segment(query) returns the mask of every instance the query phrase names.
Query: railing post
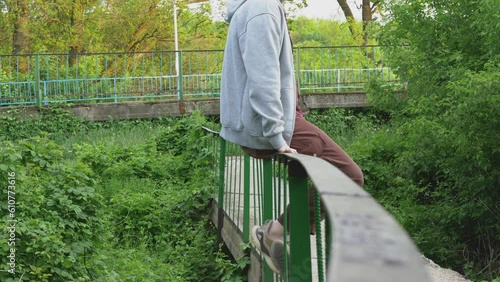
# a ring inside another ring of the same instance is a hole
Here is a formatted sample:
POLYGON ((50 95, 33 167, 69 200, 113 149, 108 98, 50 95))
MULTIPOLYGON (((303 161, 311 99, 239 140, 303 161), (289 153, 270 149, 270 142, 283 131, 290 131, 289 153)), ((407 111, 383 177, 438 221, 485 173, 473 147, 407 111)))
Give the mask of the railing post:
POLYGON ((35 87, 36 101, 37 106, 40 108, 42 107, 42 96, 40 84, 40 72, 39 61, 39 57, 38 53, 35 57, 35 71, 36 83, 35 87))
MULTIPOLYGON (((125 92, 126 94, 128 86, 127 83, 127 73, 128 75, 127 66, 127 53, 125 53, 123 59, 123 67, 124 75, 123 80, 124 90, 122 87, 122 93, 125 92)), ((118 101, 118 94, 119 93, 115 92, 115 98, 114 100, 116 104, 118 101)))
POLYGON ((340 76, 341 74, 340 69, 337 69, 337 92, 340 92, 341 88, 341 81, 340 76))
POLYGON ((288 272, 290 276, 287 281, 299 282, 312 282, 312 276, 311 254, 310 237, 309 201, 308 181, 307 173, 299 162, 292 160, 289 164, 289 179, 290 201, 290 215, 290 247, 291 251, 290 256, 290 268, 288 272))
POLYGON ((314 189, 313 193, 314 207, 314 220, 316 235, 317 264, 318 274, 318 282, 325 282, 324 271, 323 258, 324 254, 323 254, 322 233, 321 223, 322 219, 322 209, 320 197, 319 193, 314 189))
POLYGON ((272 170, 272 160, 270 159, 264 159, 263 162, 264 178, 263 189, 264 187, 263 196, 263 216, 262 221, 265 222, 265 221, 273 218, 272 209, 272 188, 273 190, 272 183, 272 177, 273 179, 272 170))
POLYGON ((224 217, 224 212, 223 207, 225 187, 225 177, 226 155, 226 140, 219 136, 220 145, 219 160, 219 184, 218 205, 218 209, 217 213, 218 217, 218 227, 217 225, 218 233, 218 245, 221 245, 223 242, 222 236, 222 232, 224 217))
POLYGON ((182 51, 178 51, 176 55, 177 55, 178 67, 177 80, 177 84, 178 100, 182 100, 183 98, 182 79, 183 76, 182 71, 183 67, 182 66, 182 51))
POLYGON ((249 207, 244 209, 243 213, 243 239, 245 242, 249 242, 250 238, 250 230, 249 232, 250 226, 250 171, 250 157, 249 155, 245 153, 244 156, 244 207, 249 207))
POLYGON ((300 64, 300 47, 297 47, 296 50, 296 60, 295 60, 297 65, 296 74, 296 85, 298 93, 300 94, 300 89, 301 81, 300 77, 301 77, 300 73, 301 69, 300 64))
MULTIPOLYGON (((273 186, 272 159, 263 159, 263 171, 264 175, 263 184, 262 202, 263 208, 262 213, 263 219, 262 217, 262 222, 273 219, 273 199, 272 197, 273 193, 272 188, 273 190, 273 186)), ((264 272, 264 281, 273 281, 273 273, 269 267, 265 263, 264 272)))
POLYGON ((43 92, 43 98, 44 96, 43 103, 44 105, 48 105, 47 91, 48 89, 47 83, 48 82, 44 81, 43 92))

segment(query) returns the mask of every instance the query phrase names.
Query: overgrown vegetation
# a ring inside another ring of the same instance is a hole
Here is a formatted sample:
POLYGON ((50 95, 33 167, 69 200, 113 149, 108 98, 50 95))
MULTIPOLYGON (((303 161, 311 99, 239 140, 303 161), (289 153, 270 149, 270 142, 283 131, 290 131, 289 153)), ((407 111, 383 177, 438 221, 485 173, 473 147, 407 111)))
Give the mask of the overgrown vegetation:
MULTIPOLYGON (((498 31, 500 8, 498 0, 409 1, 384 1, 383 11, 389 11, 376 41, 385 47, 386 55, 369 63, 390 66, 404 86, 396 90, 374 81, 368 90, 372 109, 363 111, 336 109, 314 111, 307 117, 342 145, 362 168, 365 176, 365 188, 399 219, 424 254, 442 266, 455 269, 473 280, 498 280, 500 275, 500 148, 500 45, 498 31)), ((39 117, 24 119, 15 115, 0 116, 0 182, 7 183, 9 171, 16 171, 16 216, 19 220, 15 234, 21 243, 17 246, 16 268, 24 279, 59 281, 82 280, 111 281, 215 281, 234 278, 241 266, 231 264, 218 250, 214 240, 214 232, 206 222, 207 202, 216 186, 207 181, 214 178, 206 167, 211 156, 202 143, 203 135, 197 126, 206 122, 201 116, 195 116, 178 121, 174 119, 95 123, 83 122, 57 108, 46 108, 39 117)), ((102 19, 88 21, 85 33, 73 36, 79 21, 72 21, 62 12, 58 14, 68 32, 57 33, 59 26, 45 26, 47 14, 37 19, 44 25, 32 25, 30 50, 34 52, 59 51, 139 51, 170 48, 173 42, 166 42, 156 35, 171 33, 163 23, 171 18, 148 22, 141 16, 133 19, 153 28, 160 23, 159 32, 144 37, 144 41, 136 42, 138 31, 133 27, 120 29, 111 22, 103 22, 102 34, 94 29, 102 19), (100 43, 71 46, 74 38, 100 43), (44 32, 61 35, 58 41, 44 32), (78 50, 83 46, 91 46, 93 50, 78 50), (113 36, 100 36, 112 32, 113 36)), ((351 38, 347 25, 330 21, 299 18, 290 24, 296 47, 353 44, 360 44, 361 38, 351 38)), ((194 15, 184 9, 186 22, 180 29, 181 38, 203 34, 211 35, 198 40, 182 40, 185 49, 222 48, 226 23, 210 23, 195 32, 189 32, 201 21, 207 20, 207 15, 189 23, 194 15)), ((133 10, 119 5, 114 6, 115 17, 123 18, 133 10)), ((10 31, 4 37, 11 39, 13 22, 5 16, 0 19, 10 31)), ((163 6, 155 8, 159 17, 172 14, 163 6)), ((5 54, 13 51, 9 39, 0 48, 5 54)), ((3 220, 8 221, 7 202, 2 202, 3 220)), ((8 270, 7 257, 1 256, 2 270, 8 270)), ((12 278, 5 272, 0 272, 0 280, 12 278)), ((103 13, 99 8, 81 16, 103 13)), ((9 245, 2 244, 2 251, 10 252, 9 245)), ((0 79, 9 80, 9 76, 0 72, 0 79)), ((9 229, 2 229, 2 235, 10 236, 9 229)), ((357 30, 363 29, 360 23, 351 27, 357 30)))
POLYGON ((211 122, 197 113, 181 119, 168 118, 151 121, 114 121, 95 123, 81 121, 62 109, 51 108, 32 119, 13 114, 0 117, 1 138, 0 143, 0 182, 7 184, 11 173, 15 173, 15 206, 15 210, 9 209, 6 197, 2 197, 2 249, 6 255, 14 249, 15 275, 9 273, 11 258, 1 256, 0 281, 223 281, 238 281, 243 264, 234 263, 219 249, 213 225, 209 222, 210 200, 216 191, 216 179, 211 165, 214 157, 206 143, 208 137, 200 127, 211 122), (5 224, 10 224, 11 213, 16 221, 14 229, 11 233, 5 224), (15 246, 7 245, 8 238, 15 237, 15 246))
POLYGON ((442 266, 455 269, 473 280, 492 279, 500 275, 500 170, 500 134, 500 57, 498 40, 491 22, 497 22, 500 9, 499 1, 457 1, 395 1, 388 7, 392 13, 379 39, 385 47, 389 64, 407 87, 402 92, 374 83, 370 90, 370 100, 375 109, 386 112, 390 119, 389 124, 352 144, 351 150, 365 172, 366 188, 397 216, 424 254, 442 266))
MULTIPOLYGON (((36 118, 24 119, 18 114, 1 116, 0 128, 3 137, 0 158, 1 181, 7 181, 9 171, 16 171, 16 217, 19 221, 16 227, 16 276, 37 281, 200 281, 242 281, 245 262, 232 263, 217 247, 214 228, 208 222, 208 201, 216 191, 215 178, 210 167, 213 156, 205 142, 207 137, 200 129, 201 125, 217 126, 198 114, 181 119, 167 118, 149 121, 113 121, 98 123, 83 122, 59 108, 52 108, 36 118), (44 131, 39 130, 44 119, 44 131)), ((471 156, 456 143, 459 136, 466 146, 466 138, 458 134, 449 136, 443 126, 427 119, 406 119, 404 112, 410 99, 397 99, 397 95, 386 89, 379 89, 379 98, 374 103, 376 109, 360 110, 340 109, 312 110, 307 118, 321 128, 349 152, 364 170, 367 190, 395 215, 411 234, 425 255, 448 267, 456 266, 474 280, 494 279, 496 259, 490 260, 491 272, 477 270, 472 261, 460 255, 478 234, 491 245, 498 221, 488 213, 495 209, 496 191, 488 187, 488 180, 476 166, 477 175, 466 172, 475 161, 485 160, 485 156, 477 153, 471 156), (448 258, 444 262, 438 261, 441 256, 448 258), (470 162, 461 162, 468 155, 470 162)), ((7 272, 0 272, 1 281, 17 281, 7 272)), ((8 220, 6 202, 2 202, 4 223, 8 220)), ((8 270, 7 257, 2 257, 2 269, 8 270)), ((482 140, 494 142, 484 129, 482 140)), ((6 228, 2 236, 11 236, 6 228)), ((5 244, 1 247, 8 253, 9 249, 5 244)), ((478 248, 476 255, 484 255, 478 248)))

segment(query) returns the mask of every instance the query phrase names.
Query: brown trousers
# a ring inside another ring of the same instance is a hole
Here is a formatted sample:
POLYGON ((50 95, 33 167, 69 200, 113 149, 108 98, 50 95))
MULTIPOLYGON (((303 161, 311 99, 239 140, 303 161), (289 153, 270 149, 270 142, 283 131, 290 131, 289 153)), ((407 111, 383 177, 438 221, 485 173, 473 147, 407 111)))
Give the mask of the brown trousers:
MULTIPOLYGON (((298 153, 309 155, 314 155, 331 163, 354 181, 357 185, 363 186, 364 181, 362 172, 358 165, 353 161, 347 153, 326 134, 320 129, 313 124, 309 122, 302 117, 296 117, 296 121, 294 131, 291 142, 290 147, 297 150, 298 153)), ((244 151, 254 158, 270 158, 277 152, 273 150, 256 150, 243 147, 244 151)), ((311 226, 311 233, 315 234, 314 221, 314 207, 313 188, 309 188, 309 210, 311 226)), ((284 220, 284 213, 277 219, 283 226, 284 220)), ((324 213, 322 207, 322 218, 324 218, 324 213)))

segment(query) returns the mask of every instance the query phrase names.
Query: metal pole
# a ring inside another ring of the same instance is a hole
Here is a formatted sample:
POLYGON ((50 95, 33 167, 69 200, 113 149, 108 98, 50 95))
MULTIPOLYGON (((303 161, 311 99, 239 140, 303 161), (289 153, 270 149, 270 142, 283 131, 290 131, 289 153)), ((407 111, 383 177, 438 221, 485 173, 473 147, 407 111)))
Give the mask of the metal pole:
POLYGON ((36 91, 36 103, 39 108, 43 107, 42 106, 42 96, 40 84, 40 62, 38 53, 35 57, 35 75, 36 83, 35 87, 36 91))
MULTIPOLYGON (((175 44, 174 48, 176 55, 175 66, 177 79, 179 82, 180 78, 179 73, 179 68, 178 43, 178 36, 177 17, 177 11, 176 0, 173 0, 173 4, 174 24, 174 44, 175 44)), ((180 90, 179 86, 177 90, 178 92, 178 97, 180 100, 181 93, 180 95, 180 90)))

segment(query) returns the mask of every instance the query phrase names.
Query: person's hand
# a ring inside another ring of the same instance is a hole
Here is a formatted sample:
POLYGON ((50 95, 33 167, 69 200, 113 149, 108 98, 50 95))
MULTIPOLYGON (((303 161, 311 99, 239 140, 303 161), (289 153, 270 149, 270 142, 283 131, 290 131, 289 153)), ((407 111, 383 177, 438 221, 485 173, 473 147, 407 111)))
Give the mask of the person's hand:
POLYGON ((291 148, 287 145, 284 146, 278 149, 278 152, 283 153, 297 153, 297 151, 296 150, 291 148))

